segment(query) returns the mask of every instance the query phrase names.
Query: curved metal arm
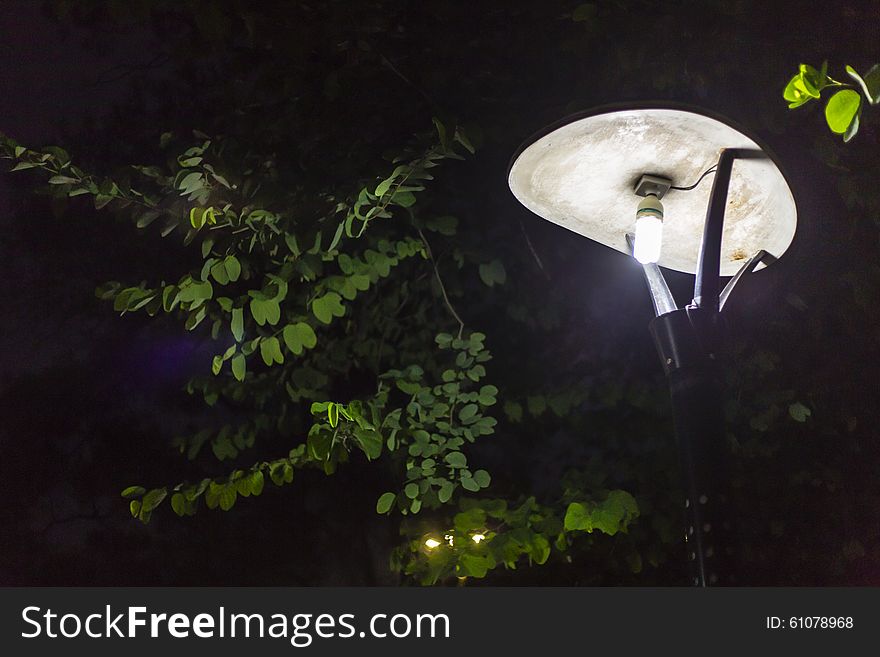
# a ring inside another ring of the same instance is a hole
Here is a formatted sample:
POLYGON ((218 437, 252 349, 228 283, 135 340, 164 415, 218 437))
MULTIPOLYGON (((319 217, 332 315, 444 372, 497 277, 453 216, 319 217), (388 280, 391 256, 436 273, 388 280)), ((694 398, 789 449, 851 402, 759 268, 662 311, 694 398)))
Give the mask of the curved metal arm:
POLYGON ((769 157, 764 151, 757 149, 724 149, 720 155, 713 182, 700 251, 698 259, 693 301, 696 306, 718 312, 719 303, 721 242, 727 198, 734 159, 756 159, 769 157))
POLYGON ((752 273, 758 265, 762 263, 769 264, 776 261, 776 257, 764 250, 760 250, 753 256, 747 260, 734 276, 726 285, 719 295, 719 312, 723 309, 731 293, 740 280, 748 274, 752 273))

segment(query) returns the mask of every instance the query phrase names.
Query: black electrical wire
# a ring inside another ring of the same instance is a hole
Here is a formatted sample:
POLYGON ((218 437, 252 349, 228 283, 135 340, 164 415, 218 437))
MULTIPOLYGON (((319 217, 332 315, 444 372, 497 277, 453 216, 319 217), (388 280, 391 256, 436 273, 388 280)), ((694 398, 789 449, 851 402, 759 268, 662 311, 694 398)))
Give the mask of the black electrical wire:
POLYGON ((675 190, 684 191, 688 191, 692 190, 698 186, 706 176, 710 174, 715 172, 717 165, 718 164, 714 165, 704 172, 696 182, 689 186, 678 187, 676 186, 670 186, 670 189, 675 190))

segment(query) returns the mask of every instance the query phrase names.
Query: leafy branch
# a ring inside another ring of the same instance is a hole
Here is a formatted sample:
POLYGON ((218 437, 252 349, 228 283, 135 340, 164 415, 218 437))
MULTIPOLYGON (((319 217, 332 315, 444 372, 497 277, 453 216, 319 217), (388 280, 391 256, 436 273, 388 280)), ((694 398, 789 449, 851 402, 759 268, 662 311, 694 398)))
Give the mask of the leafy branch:
MULTIPOLYGON (((451 578, 482 578, 495 568, 515 569, 524 558, 528 563, 545 564, 554 551, 560 555, 568 551, 574 540, 596 532, 610 536, 626 532, 640 514, 635 498, 623 490, 604 490, 589 494, 582 491, 568 491, 557 506, 540 505, 533 496, 510 503, 503 499, 483 499, 463 498, 459 504, 460 511, 452 517, 448 524, 433 527, 424 522, 407 524, 404 528, 409 540, 395 552, 396 566, 406 574, 416 577, 422 584, 433 584, 451 578)), ((632 551, 630 565, 635 571, 641 567, 641 558, 632 551)))
POLYGON ((845 71, 854 80, 853 84, 842 83, 828 76, 828 64, 826 60, 818 71, 813 67, 806 64, 800 64, 798 73, 793 76, 783 91, 783 96, 789 103, 789 108, 794 109, 821 98, 822 91, 829 88, 840 88, 829 97, 825 107, 825 117, 827 125, 833 133, 842 135, 845 142, 849 141, 858 133, 863 107, 866 101, 869 106, 876 105, 880 100, 880 64, 874 65, 862 76, 852 67, 846 64, 845 71))

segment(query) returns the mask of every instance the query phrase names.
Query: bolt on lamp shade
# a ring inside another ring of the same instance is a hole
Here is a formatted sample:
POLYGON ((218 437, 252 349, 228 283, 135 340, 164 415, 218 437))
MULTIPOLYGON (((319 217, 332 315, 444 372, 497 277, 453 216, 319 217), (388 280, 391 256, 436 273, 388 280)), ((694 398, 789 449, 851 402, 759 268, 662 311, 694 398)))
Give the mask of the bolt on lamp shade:
MULTIPOLYGON (((729 189, 722 241, 721 276, 733 276, 748 257, 763 249, 779 259, 792 242, 796 228, 797 210, 790 188, 771 153, 726 121, 689 108, 654 107, 625 109, 599 109, 568 118, 533 136, 517 151, 508 174, 508 184, 515 197, 530 210, 545 219, 629 255, 630 251, 624 235, 634 230, 639 197, 634 194, 635 184, 644 173, 670 178, 673 186, 689 186, 718 161, 721 151, 728 148, 762 149, 769 157, 735 161, 729 189)), ((665 211, 662 249, 658 265, 687 273, 695 273, 713 178, 711 174, 691 191, 669 190, 662 200, 665 211)))

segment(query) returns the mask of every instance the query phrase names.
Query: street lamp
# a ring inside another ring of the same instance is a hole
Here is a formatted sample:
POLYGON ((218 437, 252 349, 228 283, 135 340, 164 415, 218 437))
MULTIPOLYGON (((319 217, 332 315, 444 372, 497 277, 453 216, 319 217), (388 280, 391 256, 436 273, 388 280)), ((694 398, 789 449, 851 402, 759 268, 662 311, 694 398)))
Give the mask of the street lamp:
POLYGON ((792 192, 774 157, 752 137, 723 118, 687 106, 653 106, 604 107, 564 119, 529 138, 514 155, 508 176, 509 188, 520 202, 540 217, 636 258, 642 265, 656 315, 649 326, 670 386, 676 438, 685 488, 686 542, 692 584, 700 586, 732 582, 728 543, 725 539, 727 498, 718 371, 715 356, 722 339, 721 312, 732 290, 742 277, 777 260, 789 247, 795 234, 797 211, 792 192), (659 266, 696 275, 693 301, 679 309, 660 271, 659 266), (721 290, 720 277, 733 277, 721 290), (712 187, 701 182, 712 175, 712 187))

